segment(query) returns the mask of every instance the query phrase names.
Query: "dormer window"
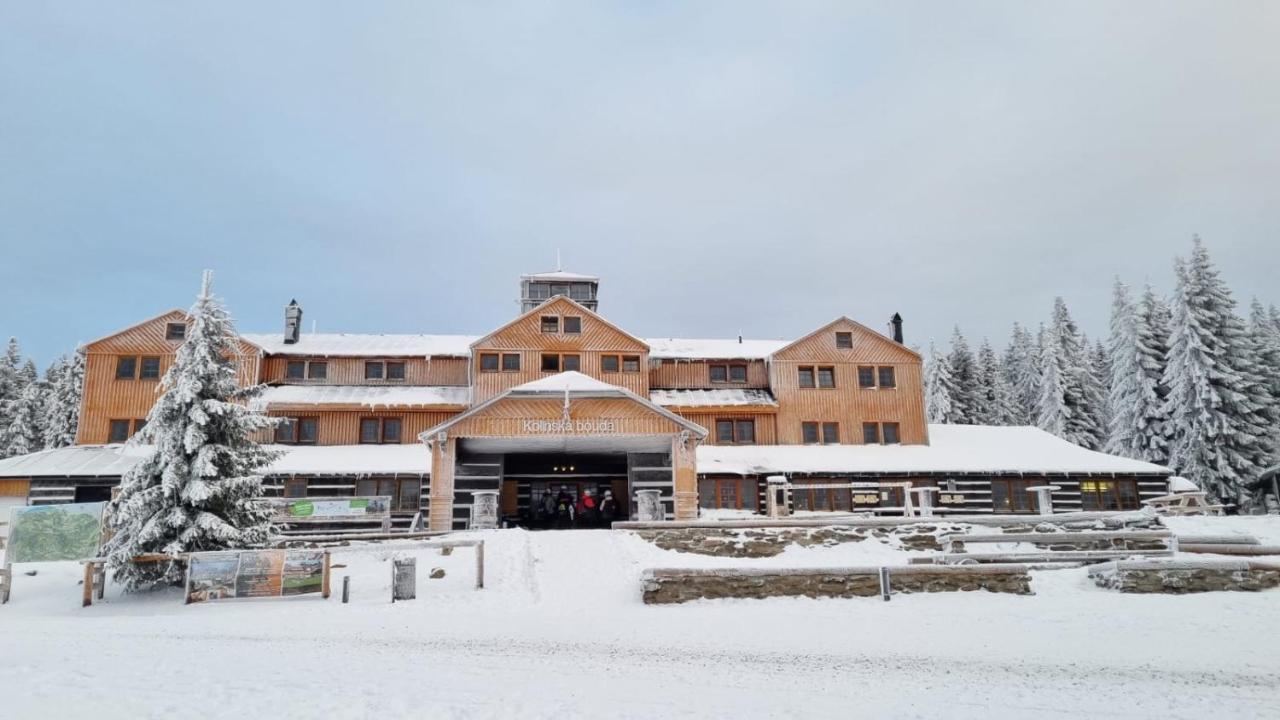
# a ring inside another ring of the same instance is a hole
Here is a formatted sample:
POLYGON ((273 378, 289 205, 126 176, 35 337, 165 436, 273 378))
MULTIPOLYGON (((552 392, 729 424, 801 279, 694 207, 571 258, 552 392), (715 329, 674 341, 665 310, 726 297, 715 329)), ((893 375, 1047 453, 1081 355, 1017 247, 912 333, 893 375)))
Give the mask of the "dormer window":
POLYGON ((166 323, 165 339, 168 341, 181 341, 185 340, 186 327, 186 323, 166 323))
POLYGON ((709 378, 711 383, 743 383, 747 381, 747 366, 740 364, 714 364, 709 366, 709 378))
POLYGON ((559 316, 541 316, 541 332, 546 333, 559 333, 559 316))

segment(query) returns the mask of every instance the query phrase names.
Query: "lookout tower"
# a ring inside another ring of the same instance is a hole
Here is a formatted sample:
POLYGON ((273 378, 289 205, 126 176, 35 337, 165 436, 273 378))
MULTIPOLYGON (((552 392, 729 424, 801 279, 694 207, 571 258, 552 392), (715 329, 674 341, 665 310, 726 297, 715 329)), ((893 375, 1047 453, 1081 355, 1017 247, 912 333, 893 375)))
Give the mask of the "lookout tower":
POLYGON ((557 296, 565 296, 579 303, 593 312, 597 312, 599 277, 592 276, 558 270, 521 276, 521 313, 534 309, 551 298, 557 296))

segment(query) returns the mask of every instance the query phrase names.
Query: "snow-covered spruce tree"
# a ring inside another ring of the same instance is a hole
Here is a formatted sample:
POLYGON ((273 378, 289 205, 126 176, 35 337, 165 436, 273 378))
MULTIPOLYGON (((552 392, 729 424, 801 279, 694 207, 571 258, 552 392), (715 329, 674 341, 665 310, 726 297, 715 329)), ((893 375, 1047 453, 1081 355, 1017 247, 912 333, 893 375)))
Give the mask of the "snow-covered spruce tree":
POLYGON ((1088 394, 1093 398, 1090 402, 1094 421, 1099 430, 1099 444, 1096 449, 1100 449, 1105 445, 1110 414, 1109 399, 1110 376, 1109 363, 1105 347, 1101 342, 1091 342, 1082 335, 1086 347, 1089 372, 1085 378, 1088 394))
POLYGON ((1014 418, 1012 424, 1021 425, 1036 425, 1036 409, 1039 396, 1040 369, 1036 341, 1031 332, 1015 321, 1009 345, 1005 350, 1003 366, 1005 376, 1011 395, 1014 418))
POLYGON ((43 385, 38 382, 28 382, 15 402, 10 402, 9 424, 4 433, 4 446, 0 450, 0 456, 8 457, 37 452, 43 448, 43 436, 40 424, 41 412, 45 400, 43 385))
POLYGON ((951 340, 951 350, 948 356, 948 360, 952 383, 952 405, 956 424, 972 424, 976 423, 975 414, 979 402, 978 382, 975 357, 965 337, 958 326, 954 330, 951 340))
POLYGON ((1041 392, 1037 408, 1037 426, 1064 439, 1090 449, 1098 449, 1102 443, 1102 429, 1097 422, 1097 407, 1101 400, 1097 386, 1092 380, 1092 370, 1080 331, 1072 319, 1063 299, 1056 298, 1051 323, 1043 334, 1041 345, 1041 392))
POLYGON ((229 314, 211 293, 211 274, 206 270, 201 292, 187 319, 187 335, 161 385, 161 393, 135 441, 154 445, 154 450, 124 476, 119 497, 111 503, 110 526, 115 531, 105 550, 114 578, 133 591, 181 581, 182 569, 176 564, 131 564, 130 559, 144 553, 178 553, 232 549, 261 545, 274 535, 270 509, 263 499, 261 469, 277 456, 251 439, 256 432, 274 426, 276 421, 249 409, 247 402, 260 388, 239 389, 236 380, 236 337, 229 314))
POLYGON ((1251 308, 1248 335, 1255 363, 1255 369, 1260 387, 1254 391, 1265 404, 1263 411, 1265 426, 1268 430, 1264 440, 1265 457, 1263 462, 1264 468, 1280 464, 1280 328, 1272 324, 1269 313, 1255 297, 1251 304, 1251 308))
POLYGON ((953 424, 957 422, 954 401, 955 388, 948 359, 937 348, 931 340, 927 359, 924 365, 925 407, 927 420, 931 423, 953 424))
POLYGON ((3 449, 7 443, 6 437, 13 407, 22 391, 20 371, 21 367, 21 350, 16 338, 10 337, 7 346, 5 354, 0 357, 0 458, 6 457, 3 449))
POLYGON ((977 390, 977 401, 973 419, 976 424, 989 425, 1010 425, 1017 424, 1017 413, 1003 367, 988 340, 984 337, 978 352, 976 362, 977 390))
POLYGON ((46 448, 56 448, 74 445, 77 432, 85 366, 83 354, 77 352, 70 359, 60 358, 46 371, 46 382, 48 390, 42 416, 43 434, 43 443, 46 448))
POLYGON ((1161 381, 1167 348, 1167 327, 1160 327, 1163 314, 1161 304, 1149 284, 1137 306, 1133 304, 1127 287, 1117 280, 1114 293, 1108 351, 1111 380, 1109 399, 1112 410, 1108 428, 1107 452, 1160 464, 1168 461, 1168 444, 1165 436, 1168 417, 1164 407, 1164 393, 1161 381))
POLYGON ((1253 351, 1247 342, 1243 323, 1234 313, 1235 302, 1197 236, 1189 260, 1175 260, 1176 288, 1173 300, 1169 356, 1162 382, 1168 389, 1165 407, 1170 417, 1170 465, 1209 492, 1218 501, 1248 505, 1245 484, 1260 471, 1265 451, 1264 403, 1254 394, 1260 386, 1254 371, 1253 351))

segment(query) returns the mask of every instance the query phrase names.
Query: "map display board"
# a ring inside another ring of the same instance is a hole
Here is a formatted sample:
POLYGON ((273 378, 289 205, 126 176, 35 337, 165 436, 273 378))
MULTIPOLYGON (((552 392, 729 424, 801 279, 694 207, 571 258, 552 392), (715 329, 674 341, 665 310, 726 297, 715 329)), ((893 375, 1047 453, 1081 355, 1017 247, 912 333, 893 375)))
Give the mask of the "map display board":
POLYGON ((10 524, 6 562, 11 563, 81 560, 96 557, 102 538, 102 518, 106 502, 16 507, 11 509, 10 524))
POLYGON ((277 519, 285 521, 340 519, 377 519, 390 516, 391 496, 371 496, 366 497, 314 498, 303 498, 280 501, 277 519))
POLYGON ((263 550, 196 553, 190 554, 185 594, 187 603, 246 598, 283 597, 323 592, 326 569, 326 552, 306 550, 263 550))

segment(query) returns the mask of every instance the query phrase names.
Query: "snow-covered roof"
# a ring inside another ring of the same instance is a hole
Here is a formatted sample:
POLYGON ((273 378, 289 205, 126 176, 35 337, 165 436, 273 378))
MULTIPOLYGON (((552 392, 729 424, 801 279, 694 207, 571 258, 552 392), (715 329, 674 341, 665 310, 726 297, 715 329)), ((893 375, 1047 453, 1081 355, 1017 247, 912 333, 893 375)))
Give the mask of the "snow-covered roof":
POLYGON ((596 379, 576 371, 565 371, 543 378, 516 386, 510 389, 509 394, 566 393, 564 392, 599 392, 611 394, 622 394, 623 388, 596 379))
MULTIPOLYGON (((431 456, 424 446, 415 443, 396 445, 298 446, 270 446, 285 453, 263 473, 270 475, 359 475, 405 473, 412 474, 430 474, 431 456)), ((127 444, 73 446, 0 460, 0 477, 28 477, 121 476, 150 453, 153 446, 127 444)))
POLYGON ((778 406, 777 402, 768 390, 739 388, 719 388, 715 389, 659 389, 650 391, 650 400, 656 404, 667 407, 715 407, 738 406, 778 406))
POLYGON ((261 334, 248 333, 241 335, 244 339, 260 347, 269 355, 356 357, 426 357, 435 356, 468 357, 470 353, 470 345, 478 336, 453 335, 303 333, 297 343, 285 343, 282 333, 261 334))
POLYGON ((788 345, 791 341, 779 340, 755 340, 747 339, 740 341, 735 338, 718 339, 664 338, 650 338, 643 341, 650 346, 650 359, 766 359, 778 350, 788 345))
POLYGON ((529 274, 520 276, 522 280, 559 281, 580 282, 598 282, 600 277, 569 272, 560 270, 546 272, 529 274))
POLYGON ((1149 463, 1088 450, 1033 427, 1003 427, 956 425, 929 425, 930 445, 784 445, 726 446, 704 445, 697 448, 698 472, 735 474, 802 473, 885 473, 904 472, 1005 474, 1170 474, 1167 468, 1149 463))
POLYGON ((253 403, 254 409, 265 409, 275 406, 320 405, 351 405, 372 408, 410 407, 414 408, 440 406, 458 407, 470 404, 471 392, 469 387, 447 386, 368 386, 318 385, 286 385, 267 388, 253 403))

